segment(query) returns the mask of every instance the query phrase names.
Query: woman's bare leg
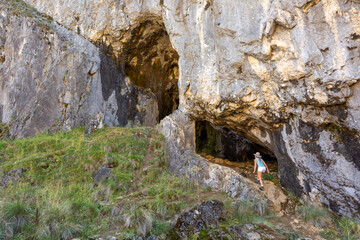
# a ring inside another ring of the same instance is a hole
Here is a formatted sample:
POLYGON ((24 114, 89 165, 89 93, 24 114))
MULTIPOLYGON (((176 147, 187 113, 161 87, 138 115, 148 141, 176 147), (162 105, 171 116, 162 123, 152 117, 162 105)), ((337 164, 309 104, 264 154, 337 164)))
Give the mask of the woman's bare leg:
POLYGON ((257 174, 257 176, 260 182, 260 185, 263 186, 262 174, 263 173, 258 171, 257 174))

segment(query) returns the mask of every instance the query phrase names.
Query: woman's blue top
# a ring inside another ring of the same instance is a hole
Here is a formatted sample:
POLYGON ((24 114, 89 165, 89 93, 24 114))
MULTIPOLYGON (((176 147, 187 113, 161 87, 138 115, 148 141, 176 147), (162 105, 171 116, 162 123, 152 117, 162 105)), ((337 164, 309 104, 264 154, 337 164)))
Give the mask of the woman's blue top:
POLYGON ((265 166, 262 159, 260 158, 256 158, 257 166, 260 167, 265 167, 265 166))

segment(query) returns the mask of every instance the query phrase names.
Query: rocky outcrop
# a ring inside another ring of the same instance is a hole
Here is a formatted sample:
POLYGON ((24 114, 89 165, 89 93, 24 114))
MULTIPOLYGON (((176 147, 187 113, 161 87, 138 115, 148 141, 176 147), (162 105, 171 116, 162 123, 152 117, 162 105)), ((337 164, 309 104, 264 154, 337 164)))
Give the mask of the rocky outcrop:
MULTIPOLYGON (((75 39, 80 38, 68 30, 81 35, 116 59, 110 69, 115 69, 118 63, 133 78, 134 82, 149 90, 157 103, 158 111, 166 115, 177 107, 175 86, 178 72, 179 80, 179 111, 163 121, 162 128, 167 139, 171 169, 185 174, 188 159, 198 159, 195 153, 195 130, 186 131, 195 126, 195 121, 209 121, 212 125, 233 131, 272 152, 277 157, 281 183, 299 195, 304 195, 329 207, 335 212, 350 216, 360 217, 360 191, 358 183, 360 176, 359 156, 360 152, 360 68, 359 1, 318 0, 230 1, 193 1, 181 0, 143 1, 123 0, 91 1, 80 2, 36 0, 25 0, 29 4, 68 28, 57 27, 53 39, 61 32, 75 39), (165 29, 176 52, 168 47, 170 42, 164 43, 164 34, 165 29), (156 46, 159 51, 141 47, 143 43, 156 46), (170 101, 174 103, 163 108, 161 103, 170 101), (161 94, 169 95, 159 101, 161 94), (179 72, 177 68, 177 54, 179 58, 179 72), (131 48, 132 41, 137 48, 131 48), (162 84, 156 85, 158 78, 162 84), (160 92, 165 87, 168 91, 160 92)), ((45 129, 30 125, 29 119, 34 119, 33 112, 17 114, 8 106, 18 106, 34 102, 42 106, 45 117, 41 126, 48 126, 59 117, 62 128, 83 123, 87 116, 103 111, 108 124, 116 122, 120 115, 105 114, 120 109, 131 108, 133 101, 127 100, 115 101, 118 91, 112 91, 117 86, 131 86, 130 82, 123 81, 125 74, 116 81, 103 80, 103 74, 114 72, 107 70, 100 74, 88 74, 90 69, 101 69, 101 62, 113 62, 109 59, 102 61, 94 47, 82 38, 74 42, 73 55, 79 56, 81 45, 87 48, 81 65, 75 56, 71 65, 76 67, 76 72, 69 67, 69 76, 80 76, 75 79, 87 79, 97 86, 89 89, 103 89, 101 95, 85 95, 83 99, 86 113, 81 111, 74 117, 78 107, 74 104, 59 108, 74 96, 75 92, 66 95, 66 88, 62 87, 60 100, 47 103, 23 97, 20 85, 35 81, 17 81, 17 87, 11 87, 17 76, 12 70, 16 61, 7 56, 12 52, 17 53, 12 58, 17 59, 20 52, 21 41, 15 46, 11 45, 17 41, 6 41, 11 50, 0 62, 0 76, 17 95, 7 93, 4 87, 1 88, 0 115, 3 122, 17 121, 10 130, 12 135, 25 129, 40 131, 45 129), (101 104, 96 108, 88 102, 101 104), (102 101, 89 100, 91 96, 102 101)), ((57 70, 55 62, 53 68, 57 86, 65 86, 62 79, 66 70, 57 70)), ((62 52, 55 54, 57 47, 51 47, 52 59, 61 59, 62 64, 68 62, 62 52)), ((26 34, 36 36, 39 28, 27 28, 24 21, 20 22, 20 30, 33 31, 26 34)), ((41 96, 59 96, 58 88, 42 92, 41 96)), ((39 40, 39 44, 31 48, 47 53, 46 44, 39 40)), ((71 89, 81 92, 84 87, 79 80, 71 89)), ((20 31, 7 31, 7 39, 20 31)), ((134 115, 123 115, 125 119, 135 119, 134 115)), ((38 88, 28 84, 34 93, 38 88)), ((36 60, 42 67, 45 61, 36 60)), ((106 79, 117 79, 113 74, 106 79)), ((203 179, 209 179, 205 170, 203 179)), ((199 165, 208 166, 205 160, 199 165)), ((133 96, 131 90, 125 96, 133 96)), ((8 21, 9 29, 14 29, 8 21)))
POLYGON ((10 171, 6 173, 4 177, 2 179, 0 185, 0 187, 5 188, 7 185, 12 184, 16 184, 24 175, 24 173, 28 170, 23 168, 19 168, 10 171))
MULTIPOLYGON (((197 1, 164 1, 163 16, 174 46, 180 56, 180 110, 192 120, 206 120, 215 125, 229 129, 272 151, 278 160, 281 183, 299 195, 305 194, 315 201, 321 202, 336 212, 359 217, 360 195, 359 181, 360 173, 358 158, 360 143, 359 105, 355 99, 359 99, 359 68, 360 60, 359 21, 359 3, 349 1, 345 3, 336 0, 320 1, 197 1)), ((175 138, 173 143, 183 144, 175 138)))
POLYGON ((82 37, 46 18, 19 1, 2 1, 0 19, 0 53, 1 57, 0 66, 0 121, 7 124, 11 137, 25 137, 44 131, 68 130, 74 127, 83 125, 94 120, 100 122, 92 124, 120 125, 124 126, 132 123, 155 125, 157 116, 153 116, 154 108, 156 112, 157 105, 152 95, 133 86, 119 65, 103 51, 82 37))
POLYGON ((231 226, 221 225, 221 221, 229 217, 224 210, 224 204, 221 202, 216 200, 214 201, 210 201, 204 202, 198 206, 183 213, 177 219, 176 223, 167 236, 167 239, 173 240, 178 239, 196 238, 213 240, 218 239, 245 239, 249 240, 274 239, 287 239, 286 237, 282 236, 272 229, 262 224, 258 224, 255 226, 251 224, 247 224, 231 226))
MULTIPOLYGON (((174 111, 178 107, 179 101, 179 95, 177 83, 179 78, 178 61, 179 56, 172 46, 161 16, 162 9, 158 1, 128 0, 124 1, 110 0, 103 2, 93 0, 80 2, 72 2, 61 0, 54 1, 40 0, 25 0, 25 2, 35 7, 40 11, 54 18, 56 21, 89 40, 97 46, 105 48, 107 53, 113 57, 122 67, 127 75, 135 85, 148 90, 155 101, 157 105, 157 109, 150 109, 149 104, 140 106, 149 110, 147 112, 152 112, 155 118, 155 124, 160 120, 174 111)), ((154 126, 154 120, 150 122, 154 126)))
POLYGON ((177 220, 175 225, 171 231, 169 239, 179 239, 186 238, 186 236, 193 235, 196 233, 199 233, 209 227, 216 228, 220 219, 225 217, 224 214, 224 205, 221 201, 213 200, 215 201, 210 201, 202 203, 201 205, 182 214, 177 220))
POLYGON ((98 184, 108 178, 109 178, 112 172, 112 168, 104 167, 102 167, 95 175, 93 178, 94 183, 97 184, 98 184))
POLYGON ((260 193, 256 184, 248 179, 243 177, 237 172, 231 168, 212 163, 195 153, 195 125, 188 117, 184 116, 181 111, 177 110, 172 115, 165 118, 160 124, 159 129, 165 136, 166 148, 167 153, 169 156, 169 170, 184 177, 197 181, 202 185, 209 186, 214 190, 226 192, 230 197, 240 200, 252 200, 256 199, 266 205, 267 201, 264 195, 260 193))

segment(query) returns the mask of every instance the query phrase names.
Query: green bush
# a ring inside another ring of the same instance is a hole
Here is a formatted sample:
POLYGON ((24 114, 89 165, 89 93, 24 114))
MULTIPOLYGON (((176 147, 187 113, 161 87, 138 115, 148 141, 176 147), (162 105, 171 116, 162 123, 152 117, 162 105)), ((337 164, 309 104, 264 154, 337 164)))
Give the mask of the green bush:
POLYGON ((360 225, 359 221, 343 217, 336 222, 337 227, 340 232, 340 238, 346 240, 356 240, 360 239, 360 225))
POLYGON ((136 229, 137 234, 139 234, 145 237, 147 233, 151 230, 152 226, 153 219, 151 213, 145 209, 135 205, 130 207, 130 209, 125 210, 124 215, 124 217, 125 227, 131 229, 136 229))
POLYGON ((231 213, 233 220, 240 224, 249 223, 255 222, 268 223, 268 219, 274 217, 271 213, 266 202, 259 200, 254 199, 256 200, 250 201, 251 200, 245 201, 238 201, 229 205, 227 205, 228 210, 231 213))
POLYGON ((311 204, 305 204, 307 205, 302 205, 296 208, 298 213, 304 221, 310 223, 315 226, 318 227, 324 228, 325 227, 331 223, 331 215, 327 209, 323 207, 317 205, 311 204))
POLYGON ((28 205, 18 201, 14 202, 7 202, 2 205, 0 209, 1 224, 2 234, 2 238, 8 239, 12 238, 23 231, 28 226, 33 224, 34 219, 34 213, 33 215, 34 210, 28 205))

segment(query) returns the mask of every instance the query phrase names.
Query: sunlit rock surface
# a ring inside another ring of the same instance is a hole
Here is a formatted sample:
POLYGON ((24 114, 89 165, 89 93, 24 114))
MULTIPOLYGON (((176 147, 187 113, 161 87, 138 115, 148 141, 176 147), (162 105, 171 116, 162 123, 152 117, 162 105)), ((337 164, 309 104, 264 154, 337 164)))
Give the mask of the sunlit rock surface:
POLYGON ((192 119, 209 121, 216 125, 231 129, 274 152, 278 160, 280 177, 283 185, 299 194, 306 193, 313 201, 319 201, 328 206, 334 211, 349 215, 358 215, 360 211, 360 164, 359 160, 360 148, 359 81, 360 75, 360 25, 359 3, 354 1, 266 1, 165 1, 163 9, 164 20, 174 46, 180 56, 180 110, 192 119))
POLYGON ((134 87, 114 59, 109 57, 87 40, 46 18, 42 17, 35 11, 25 6, 18 5, 18 9, 8 9, 6 2, 0 2, 0 105, 0 121, 9 125, 10 137, 27 137, 46 130, 53 131, 70 129, 74 127, 84 125, 92 119, 97 118, 101 125, 125 125, 134 123, 154 125, 157 119, 150 114, 157 111, 157 105, 153 103, 153 96, 134 87), (18 13, 19 9, 29 15, 24 17, 24 13, 18 13))

